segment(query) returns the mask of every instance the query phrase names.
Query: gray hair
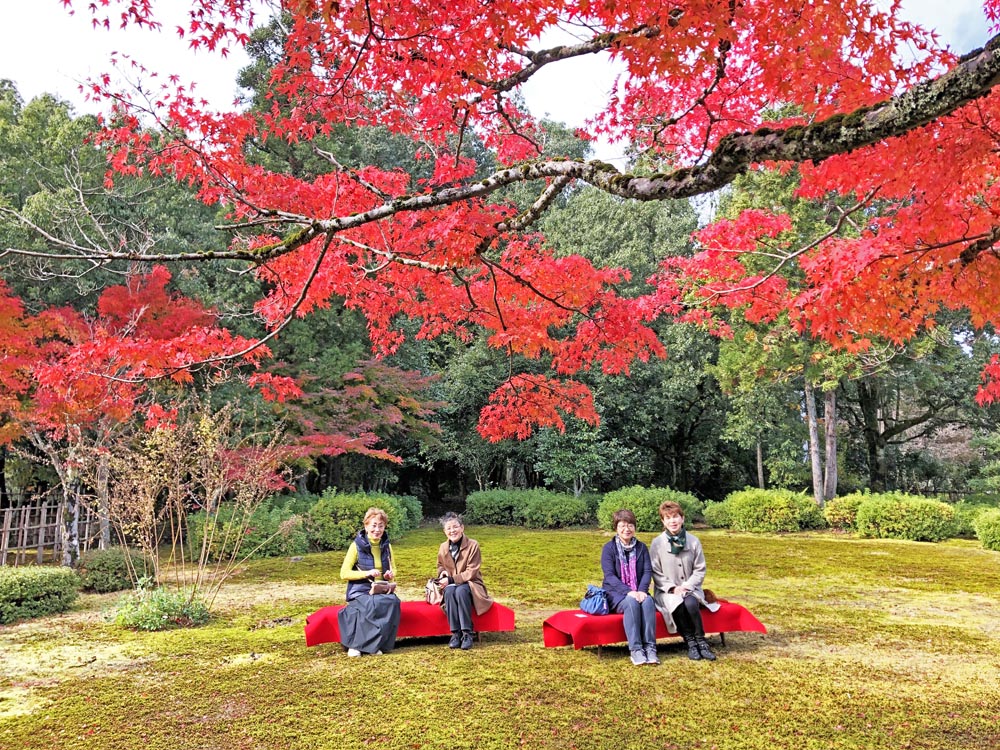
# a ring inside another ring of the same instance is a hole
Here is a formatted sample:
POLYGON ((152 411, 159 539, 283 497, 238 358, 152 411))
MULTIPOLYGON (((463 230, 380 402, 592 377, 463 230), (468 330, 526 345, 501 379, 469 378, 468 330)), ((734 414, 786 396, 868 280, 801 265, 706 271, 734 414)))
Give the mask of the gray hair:
POLYGON ((453 512, 447 512, 440 518, 440 522, 443 528, 446 525, 451 522, 456 521, 464 527, 464 522, 462 517, 460 514, 453 512))

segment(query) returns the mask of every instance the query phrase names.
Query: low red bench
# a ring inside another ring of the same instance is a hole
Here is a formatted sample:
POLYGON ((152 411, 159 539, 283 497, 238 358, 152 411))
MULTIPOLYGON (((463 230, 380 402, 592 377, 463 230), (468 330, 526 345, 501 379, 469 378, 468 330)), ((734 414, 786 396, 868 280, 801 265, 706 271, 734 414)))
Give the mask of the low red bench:
MULTIPOLYGON (((397 637, 427 637, 449 635, 450 631, 446 614, 440 606, 428 604, 422 601, 402 601, 401 606, 401 617, 397 637)), ((337 614, 343 605, 326 606, 306 618, 305 633, 306 645, 309 647, 325 643, 340 642, 340 635, 337 614)), ((511 631, 515 630, 515 614, 512 610, 495 602, 486 613, 479 615, 473 611, 473 624, 477 633, 511 631)))
MULTIPOLYGON (((571 645, 578 649, 588 646, 598 646, 599 655, 601 646, 627 641, 621 614, 591 615, 578 609, 559 611, 543 622, 543 639, 545 647, 557 647, 571 645)), ((767 632, 765 626, 745 607, 731 602, 719 600, 720 607, 715 613, 702 608, 701 613, 705 633, 720 633, 724 645, 724 634, 728 632, 743 631, 767 632)), ((675 633, 669 633, 661 614, 657 612, 656 639, 680 636, 675 633)))

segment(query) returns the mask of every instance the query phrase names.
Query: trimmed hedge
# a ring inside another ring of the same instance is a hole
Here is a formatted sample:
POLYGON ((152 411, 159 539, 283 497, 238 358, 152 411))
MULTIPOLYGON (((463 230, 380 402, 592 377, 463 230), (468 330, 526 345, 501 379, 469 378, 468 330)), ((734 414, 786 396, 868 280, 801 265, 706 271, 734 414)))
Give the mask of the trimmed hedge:
POLYGON ((305 518, 305 529, 310 545, 317 550, 346 550, 363 526, 364 513, 371 507, 383 508, 388 517, 388 530, 391 539, 398 539, 408 531, 417 527, 422 519, 422 506, 417 498, 410 496, 398 496, 381 493, 337 493, 335 489, 330 489, 321 494, 305 518))
POLYGON ((475 491, 466 498, 465 520, 469 523, 497 525, 522 526, 530 528, 559 528, 589 524, 593 522, 595 505, 599 495, 583 495, 576 497, 571 494, 542 489, 518 490, 498 490, 475 491))
POLYGON ((856 517, 856 529, 859 536, 873 538, 889 538, 916 541, 939 541, 953 536, 955 532, 955 512, 953 507, 941 501, 899 493, 885 493, 869 497, 859 505, 856 517))
POLYGON ((995 509, 987 511, 978 517, 975 523, 975 529, 976 535, 984 548, 996 551, 1000 551, 1000 509, 995 509))
POLYGON ((139 579, 154 576, 154 561, 140 550, 117 547, 102 550, 92 550, 81 556, 78 570, 81 580, 83 590, 98 593, 107 593, 133 588, 139 579))
POLYGON ((73 569, 62 567, 42 567, 30 566, 13 568, 0 567, 0 624, 8 624, 18 620, 39 617, 68 611, 77 598, 82 580, 73 569))
POLYGON ((872 495, 868 492, 859 492, 836 497, 828 501, 823 510, 824 517, 831 528, 842 530, 849 530, 854 529, 858 507, 872 495))
POLYGON ((712 528, 729 528, 731 525, 731 518, 728 505, 724 502, 708 502, 705 506, 703 513, 705 523, 712 528))
POLYGON ((245 528, 243 514, 231 505, 224 505, 213 518, 207 518, 204 510, 189 516, 188 533, 191 555, 197 558, 202 548, 203 539, 207 536, 209 560, 231 559, 237 543, 239 543, 238 557, 262 558, 298 555, 309 551, 309 541, 301 516, 295 514, 292 508, 280 503, 273 507, 268 503, 262 503, 250 517, 245 528))
POLYGON ((976 538, 975 524, 980 516, 992 510, 998 509, 996 498, 992 498, 981 496, 974 496, 953 504, 955 515, 955 535, 964 538, 976 538))
POLYGON ((723 502, 728 508, 730 527, 734 530, 759 533, 791 532, 825 527, 826 523, 821 510, 810 496, 783 489, 764 490, 749 488, 729 494, 723 502))
POLYGON ((614 512, 620 509, 629 509, 636 515, 638 532, 661 532, 664 528, 659 515, 659 507, 663 502, 670 501, 676 502, 683 508, 686 521, 691 522, 703 519, 704 504, 692 495, 668 488, 647 488, 639 486, 633 486, 606 493, 597 510, 597 519, 600 527, 612 531, 611 522, 614 512))

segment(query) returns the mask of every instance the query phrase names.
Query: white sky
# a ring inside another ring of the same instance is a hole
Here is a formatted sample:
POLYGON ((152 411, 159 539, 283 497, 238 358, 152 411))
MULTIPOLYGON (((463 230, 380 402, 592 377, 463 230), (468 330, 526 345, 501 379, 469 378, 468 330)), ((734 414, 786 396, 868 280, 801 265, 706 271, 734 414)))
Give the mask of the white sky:
MULTIPOLYGON (((79 111, 95 111, 94 105, 85 103, 77 88, 87 77, 110 71, 109 60, 113 52, 127 53, 163 75, 177 73, 182 81, 197 81, 197 92, 221 109, 227 108, 236 95, 235 74, 247 58, 238 50, 226 63, 210 53, 189 50, 173 31, 177 23, 164 19, 164 30, 158 33, 133 29, 126 33, 91 29, 87 6, 90 0, 74 0, 78 10, 73 16, 63 9, 61 0, 0 0, 0 26, 6 31, 0 50, 0 77, 13 80, 25 102, 42 93, 53 93, 73 103, 79 111), (212 76, 203 75, 207 65, 211 65, 212 76)), ((605 61, 594 59, 556 64, 540 71, 524 89, 525 98, 534 113, 577 127, 598 110, 612 84, 613 72, 605 61)), ((980 0, 902 0, 905 16, 939 32, 943 41, 960 54, 983 44, 989 35, 980 0)), ((186 3, 161 0, 153 3, 160 8, 182 8, 186 3)))

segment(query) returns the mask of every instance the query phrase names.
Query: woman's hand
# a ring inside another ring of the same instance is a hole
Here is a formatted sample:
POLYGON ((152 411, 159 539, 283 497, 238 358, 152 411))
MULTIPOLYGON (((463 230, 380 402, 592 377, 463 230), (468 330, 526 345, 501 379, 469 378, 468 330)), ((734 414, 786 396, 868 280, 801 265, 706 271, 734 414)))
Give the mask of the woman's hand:
POLYGON ((383 573, 383 578, 388 581, 395 579, 395 574, 393 570, 389 569, 383 573))
POLYGON ((379 572, 375 567, 366 572, 366 576, 370 578, 377 579, 379 576, 379 572))
POLYGON ((647 597, 649 595, 645 592, 639 591, 632 591, 627 595, 637 600, 637 602, 641 604, 647 597))

